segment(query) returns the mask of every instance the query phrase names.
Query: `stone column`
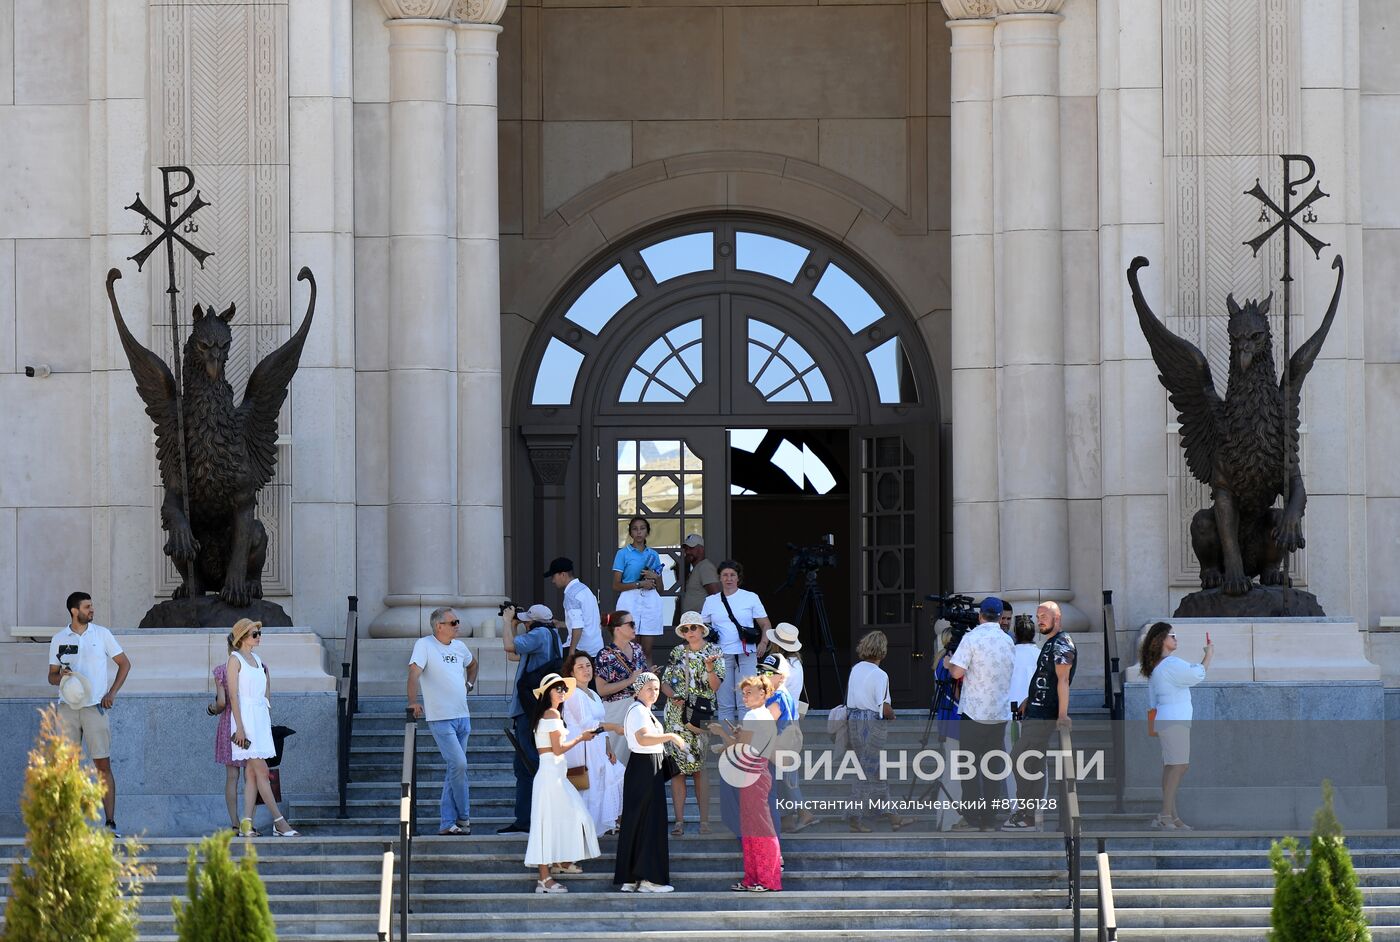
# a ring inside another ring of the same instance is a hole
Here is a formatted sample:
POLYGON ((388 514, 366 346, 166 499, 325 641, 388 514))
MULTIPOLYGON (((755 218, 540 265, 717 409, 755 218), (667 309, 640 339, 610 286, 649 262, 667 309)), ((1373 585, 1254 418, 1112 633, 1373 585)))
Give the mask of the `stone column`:
POLYGON ((451 294, 453 222, 448 217, 451 193, 447 50, 452 24, 447 17, 452 0, 381 0, 390 34, 389 144, 390 148, 389 325, 388 374, 389 406, 389 505, 387 511, 388 591, 385 611, 370 628, 376 638, 425 635, 427 612, 440 605, 461 605, 457 590, 457 428, 457 310, 451 294))
POLYGON ((1000 450, 1002 595, 1021 612, 1032 610, 1038 601, 1055 600, 1063 605, 1067 627, 1085 627, 1088 620, 1067 604, 1071 600, 1065 402, 1065 326, 1062 291, 1059 110, 1059 0, 1001 2, 1002 10, 1012 11, 995 19, 999 57, 999 93, 995 143, 1000 205, 997 331, 1001 410, 996 435, 1000 450))
POLYGON ((506 593, 503 512, 502 400, 500 349, 499 195, 497 120, 497 21, 504 12, 507 0, 459 0, 454 4, 457 94, 456 245, 457 327, 460 336, 471 341, 457 345, 458 464, 457 511, 458 585, 464 599, 463 619, 474 627, 494 612, 506 593))
POLYGON ((998 436, 997 407, 993 145, 994 53, 993 42, 995 5, 989 0, 942 0, 952 37, 950 113, 951 164, 950 197, 952 284, 952 388, 954 584, 957 590, 985 594, 1001 590, 999 501, 996 441, 998 436))

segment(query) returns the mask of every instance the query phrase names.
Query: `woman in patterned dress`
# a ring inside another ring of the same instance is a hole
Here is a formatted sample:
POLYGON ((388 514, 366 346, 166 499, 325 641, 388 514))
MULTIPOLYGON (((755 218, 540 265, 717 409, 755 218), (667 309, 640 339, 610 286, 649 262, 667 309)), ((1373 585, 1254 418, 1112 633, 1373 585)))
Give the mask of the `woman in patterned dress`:
POLYGON ((716 692, 722 684, 725 668, 723 654, 719 646, 705 640, 706 628, 699 613, 691 611, 682 614, 675 630, 683 643, 672 650, 670 663, 662 678, 662 690, 668 699, 664 714, 664 723, 666 731, 679 734, 688 746, 688 754, 672 744, 666 751, 677 763, 681 773, 671 779, 672 802, 676 817, 671 833, 678 837, 684 834, 684 812, 686 796, 686 777, 693 778, 699 814, 699 834, 709 834, 708 811, 708 788, 704 774, 704 750, 708 743, 708 733, 703 726, 690 721, 688 704, 698 699, 708 700, 711 705, 710 717, 704 718, 706 723, 713 717, 716 692))

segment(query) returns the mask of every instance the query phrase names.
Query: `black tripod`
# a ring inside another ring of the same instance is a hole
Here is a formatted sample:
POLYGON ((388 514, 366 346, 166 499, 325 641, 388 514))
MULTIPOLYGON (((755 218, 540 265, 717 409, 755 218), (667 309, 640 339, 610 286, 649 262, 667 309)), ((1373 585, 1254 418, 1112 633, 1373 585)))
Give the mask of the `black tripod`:
MULTIPOLYGON (((818 583, 816 569, 806 569, 805 574, 805 587, 793 623, 801 631, 804 618, 810 608, 819 633, 822 646, 829 658, 832 665, 833 675, 840 694, 841 703, 845 700, 844 686, 833 638, 824 603, 822 591, 818 583)), ((817 691, 823 690, 821 661, 819 656, 814 663, 817 691)))

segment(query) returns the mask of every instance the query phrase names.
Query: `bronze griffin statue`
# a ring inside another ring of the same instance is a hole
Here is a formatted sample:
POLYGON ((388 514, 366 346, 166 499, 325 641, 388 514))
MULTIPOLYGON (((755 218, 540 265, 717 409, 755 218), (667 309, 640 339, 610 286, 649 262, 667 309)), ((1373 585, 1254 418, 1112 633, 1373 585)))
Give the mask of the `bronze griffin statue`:
POLYGON ((1170 331, 1152 312, 1139 287, 1138 272, 1150 263, 1139 255, 1126 271, 1136 312, 1163 384, 1179 417, 1181 442, 1191 475, 1211 489, 1213 505, 1194 514, 1190 529, 1193 549, 1200 565, 1201 592, 1185 597, 1176 616, 1323 615, 1313 595, 1290 588, 1282 566, 1286 554, 1305 546, 1302 523, 1307 496, 1300 467, 1299 434, 1302 383, 1311 369, 1332 324, 1340 297, 1343 278, 1342 258, 1338 255, 1331 266, 1338 272, 1333 297, 1319 328, 1290 358, 1287 388, 1276 374, 1268 315, 1271 297, 1239 307, 1231 294, 1228 298, 1230 352, 1228 381, 1224 400, 1217 393, 1208 361, 1199 348, 1170 331), (1282 508, 1273 507, 1278 496, 1284 496, 1282 508), (1253 587, 1256 577, 1264 590, 1253 587))
POLYGON ((168 536, 163 549, 184 577, 172 600, 149 610, 142 627, 224 625, 244 615, 272 624, 291 624, 281 607, 262 601, 261 577, 268 546, 266 530, 256 516, 257 495, 272 479, 276 463, 277 422, 313 319, 317 285, 309 268, 302 267, 297 280, 309 281, 309 303, 300 329, 252 370, 242 402, 237 404, 224 372, 232 340, 229 324, 236 312, 233 303, 220 313, 197 304, 193 309, 193 325, 183 351, 183 414, 177 414, 176 384, 169 365, 132 336, 120 311, 113 287, 122 274, 115 267, 109 271, 106 286, 116 327, 136 381, 137 390, 155 426, 157 453, 165 496, 161 511, 162 528, 168 536), (183 491, 179 451, 181 430, 184 438, 189 501, 183 491))

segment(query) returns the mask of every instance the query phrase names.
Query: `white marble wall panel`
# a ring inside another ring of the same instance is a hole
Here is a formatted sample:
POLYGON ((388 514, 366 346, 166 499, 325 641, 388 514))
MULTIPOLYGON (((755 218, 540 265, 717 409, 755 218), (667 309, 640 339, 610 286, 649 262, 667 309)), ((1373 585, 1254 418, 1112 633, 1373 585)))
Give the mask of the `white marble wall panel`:
POLYGON ((93 508, 93 588, 87 589, 100 603, 109 621, 97 620, 112 627, 131 627, 137 625, 144 614, 157 600, 150 590, 159 575, 152 570, 153 555, 147 551, 152 533, 150 506, 107 506, 93 508), (112 560, 109 566, 98 566, 98 560, 104 558, 112 560))
POLYGON ((303 265, 311 268, 316 279, 318 292, 315 317, 300 360, 302 369, 322 367, 351 368, 355 363, 354 268, 354 240, 349 232, 293 232, 289 239, 291 270, 291 312, 294 324, 298 327, 306 313, 309 294, 309 283, 296 280, 295 275, 303 265))
POLYGON ((1359 561, 1364 566, 1364 559, 1351 544, 1348 498, 1344 495, 1310 493, 1305 524, 1308 547, 1307 589, 1315 594, 1324 611, 1331 613, 1348 613, 1352 611, 1350 584, 1352 567, 1359 561))
MULTIPOLYGON (((294 452, 295 467, 292 477, 293 502, 353 502, 355 498, 355 468, 352 460, 355 431, 354 377, 352 371, 330 368, 301 367, 294 379, 292 401, 292 423, 297 429, 294 452)), ((308 535, 308 540, 318 542, 321 537, 308 535)))
POLYGON ((386 370, 389 341, 389 320, 386 314, 390 306, 388 277, 389 243, 388 238, 355 238, 355 257, 356 367, 358 371, 386 370))
POLYGON ((0 107, 0 154, 7 172, 0 176, 0 238, 72 238, 88 236, 86 222, 87 199, 85 188, 72 183, 86 178, 88 108, 86 104, 0 107))
POLYGON ((383 8, 377 0, 352 0, 353 64, 353 97, 356 102, 376 102, 387 103, 389 99, 389 32, 384 25, 385 17, 383 8))
POLYGON ((388 189, 389 185, 389 140, 388 136, 389 106, 381 102, 363 103, 355 102, 354 107, 354 230, 357 237, 387 236, 389 229, 388 189))
POLYGON ((1068 519, 1069 535, 1067 549, 1069 554, 1070 588, 1074 595, 1076 606, 1089 616, 1091 623, 1097 624, 1102 615, 1099 606, 1104 585, 1103 556, 1103 525, 1101 500, 1096 499, 1071 499, 1068 503, 1068 519))
MULTIPOLYGON (((349 179, 336 174, 337 125, 333 99, 326 97, 292 97, 289 101, 289 135, 291 166, 290 208, 291 229, 300 232, 326 232, 348 227, 347 220, 336 220, 338 189, 349 179)), ((299 57, 293 54, 290 61, 296 61, 299 57)))
POLYGON ((0 506, 37 507, 83 507, 89 503, 91 492, 88 464, 71 459, 71 444, 87 441, 90 429, 89 378, 83 374, 56 374, 44 380, 28 379, 22 373, 0 375, 0 402, 7 404, 0 412, 0 442, 23 443, 23 447, 0 448, 0 506))
POLYGON ((1067 0, 1059 10, 1062 19, 1058 32, 1060 44, 1059 69, 1059 91, 1062 99, 1096 95, 1097 89, 1097 0, 1067 0))
MULTIPOLYGON (((17 508, 0 508, 0 625, 17 625, 18 600, 17 508)), ((0 643, 13 640, 8 632, 0 632, 0 643)))
POLYGON ((87 100, 88 43, 87 38, 87 3, 82 0, 14 0, 13 11, 13 89, 15 104, 85 104, 87 100))
POLYGON ((15 240, 0 240, 0 374, 14 372, 18 367, 16 357, 16 328, 17 324, 16 297, 15 240))
MULTIPOLYGON (((85 506, 61 508, 29 506, 20 508, 17 515, 16 545, 17 549, 18 599, 17 624, 44 625, 62 621, 63 601, 70 592, 89 583, 91 578, 91 510, 85 506)), ((111 608, 98 612, 98 623, 112 615, 111 608)))
POLYGON ((293 542, 292 570, 297 573, 298 583, 288 611, 295 625, 313 625, 323 638, 344 637, 346 596, 362 590, 356 585, 356 510, 352 503, 326 503, 299 501, 292 505, 292 524, 299 538, 293 542))
POLYGON ((1397 316, 1396 298, 1400 298, 1400 229, 1369 228, 1364 230, 1363 243, 1364 270, 1365 274, 1363 303, 1365 318, 1364 332, 1368 348, 1367 359, 1372 362, 1389 363, 1400 363, 1400 320, 1397 316))
POLYGON ((355 587, 360 599, 359 607, 361 636, 368 636, 368 628, 386 609, 384 601, 388 593, 388 551, 387 507, 382 504, 373 505, 362 499, 355 508, 355 587))
POLYGON ((89 264, 87 239, 45 239, 15 241, 15 268, 16 356, 26 364, 46 364, 55 372, 84 372, 90 367, 88 291, 86 281, 89 264))
POLYGON ((606 121, 547 121, 542 124, 543 197, 544 213, 552 212, 574 196, 611 175, 630 168, 633 163, 632 127, 629 122, 606 121))
POLYGON ((1400 580, 1393 578, 1393 574, 1400 572, 1400 497, 1370 497, 1366 503, 1368 544, 1367 548, 1370 567, 1376 574, 1386 574, 1382 577, 1370 581, 1368 596, 1371 612, 1378 617, 1392 616, 1400 612, 1400 580))
POLYGON ((0 0, 0 106, 14 104, 14 10, 15 0, 0 0))
POLYGON ((93 89, 93 98, 107 100, 135 100, 143 105, 147 90, 147 75, 146 55, 147 49, 148 13, 146 0, 106 0, 97 11, 104 16, 105 33, 101 55, 102 69, 98 70, 91 66, 89 78, 93 89), (101 82, 101 95, 97 94, 99 78, 101 82))
MULTIPOLYGON (((136 390, 134 378, 128 370, 95 371, 90 377, 94 419, 105 426, 106 440, 102 455, 100 473, 94 470, 94 477, 101 482, 101 494, 94 494, 95 504, 104 505, 153 507, 152 489, 155 484, 153 427, 136 390)), ((151 529, 158 527, 158 520, 152 515, 151 529)), ((144 584, 143 589, 149 594, 150 586, 144 584)))
POLYGON ((389 459, 388 450, 388 373, 384 371, 361 371, 356 374, 355 393, 356 476, 356 500, 361 506, 388 504, 389 459))
POLYGON ((1100 377, 1097 365, 1069 365, 1064 368, 1066 457, 1067 469, 1067 496, 1073 500, 1097 499, 1103 493, 1100 461, 1101 436, 1100 417, 1100 377))
POLYGON ((1367 493, 1374 498, 1387 498, 1400 497, 1400 441, 1395 433, 1396 416, 1400 414, 1400 363, 1385 363, 1373 362, 1366 365, 1366 397, 1368 412, 1372 418, 1369 424, 1370 439, 1367 450, 1367 493))

